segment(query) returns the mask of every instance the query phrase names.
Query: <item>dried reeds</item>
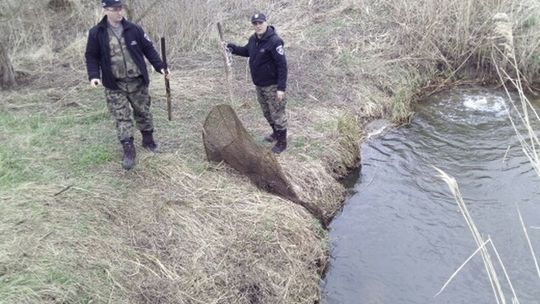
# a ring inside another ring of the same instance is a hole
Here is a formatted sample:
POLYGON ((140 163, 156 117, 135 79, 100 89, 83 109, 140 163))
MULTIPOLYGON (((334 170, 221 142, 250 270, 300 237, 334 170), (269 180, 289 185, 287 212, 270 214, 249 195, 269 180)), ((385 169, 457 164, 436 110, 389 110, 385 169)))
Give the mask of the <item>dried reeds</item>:
MULTIPOLYGON (((485 18, 501 3, 518 3, 505 7, 521 17, 529 0, 493 1, 317 1, 307 0, 163 1, 148 11, 148 1, 130 1, 135 19, 149 11, 140 22, 153 39, 165 35, 170 43, 174 121, 166 122, 161 82, 151 82, 157 139, 164 149, 162 154, 139 153, 139 164, 133 172, 124 172, 117 163, 119 154, 101 92, 87 89, 82 56, 88 29, 102 17, 98 2, 75 0, 67 11, 50 11, 46 1, 5 1, 0 2, 1 39, 7 40, 15 68, 32 70, 37 80, 27 89, 2 95, 0 118, 0 180, 2 208, 0 215, 0 298, 6 302, 191 303, 312 303, 319 299, 320 271, 326 263, 326 233, 300 206, 261 192, 227 166, 206 163, 200 137, 201 124, 210 107, 227 100, 214 22, 222 20, 227 39, 242 44, 252 32, 247 18, 256 11, 264 11, 285 41, 291 74, 287 91, 291 144, 280 160, 304 200, 319 205, 330 216, 339 206, 345 190, 334 179, 356 163, 358 124, 375 117, 408 117, 410 102, 437 74, 450 78, 481 55, 485 18), (459 22, 465 14, 467 22, 459 22)), ((245 60, 238 58, 234 62, 233 92, 239 103, 238 116, 256 137, 269 131, 258 108, 245 60)), ((528 66, 529 75, 536 76, 538 64, 534 63, 534 44, 522 43, 529 34, 517 36, 519 67, 528 66)), ((527 34, 534 28, 521 23, 527 34)))
POLYGON ((440 169, 435 167, 435 170, 439 173, 439 177, 446 182, 455 199, 460 211, 464 218, 472 234, 473 238, 476 243, 478 248, 457 270, 444 285, 437 295, 441 293, 444 289, 455 276, 474 255, 480 252, 487 275, 492 288, 495 299, 498 304, 503 304, 507 301, 498 275, 490 253, 486 247, 486 244, 490 244, 492 249, 496 256, 497 260, 503 271, 507 283, 512 293, 511 303, 519 303, 518 299, 510 279, 503 263, 493 243, 489 237, 486 241, 480 233, 474 222, 473 218, 470 214, 461 194, 456 180, 440 169))
MULTIPOLYGON (((525 89, 522 80, 524 76, 522 72, 518 67, 515 56, 508 56, 507 52, 501 51, 498 47, 494 47, 496 54, 493 55, 492 59, 503 87, 512 106, 515 111, 508 111, 510 121, 519 140, 522 150, 538 176, 540 176, 540 142, 535 129, 540 125, 540 117, 534 107, 525 93, 525 89), (515 94, 510 93, 511 88, 517 91, 518 101, 514 100, 515 94), (512 113, 516 113, 517 117, 517 122, 512 113), (494 58, 500 58, 503 60, 497 60, 494 58), (513 87, 509 88, 508 83, 513 87)), ((540 267, 525 224, 520 209, 516 206, 521 225, 525 235, 531 255, 534 261, 536 272, 540 279, 540 267)), ((510 54, 514 54, 513 48, 510 54)))

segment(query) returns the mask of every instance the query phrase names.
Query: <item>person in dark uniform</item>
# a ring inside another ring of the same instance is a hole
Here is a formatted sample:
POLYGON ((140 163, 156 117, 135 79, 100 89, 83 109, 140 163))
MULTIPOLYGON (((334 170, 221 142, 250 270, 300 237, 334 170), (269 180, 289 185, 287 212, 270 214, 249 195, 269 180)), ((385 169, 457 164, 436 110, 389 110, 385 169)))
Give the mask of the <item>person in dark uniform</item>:
POLYGON ((168 71, 164 70, 164 65, 152 42, 141 27, 124 19, 123 5, 121 0, 102 0, 103 11, 105 16, 98 24, 90 29, 86 49, 85 55, 88 78, 92 87, 96 87, 102 84, 105 89, 105 94, 109 111, 115 120, 117 136, 123 148, 122 167, 127 170, 133 168, 135 164, 136 152, 133 140, 133 127, 132 112, 134 117, 136 124, 142 135, 142 146, 153 152, 157 151, 158 147, 153 138, 154 127, 152 113, 150 112, 151 100, 148 91, 149 77, 144 57, 148 59, 156 71, 164 73, 169 77, 168 71))
POLYGON ((251 17, 251 22, 255 33, 249 38, 248 43, 244 46, 238 46, 234 44, 224 42, 223 46, 229 48, 232 54, 245 57, 249 57, 249 63, 252 79, 256 87, 258 101, 262 109, 264 116, 270 125, 273 132, 269 135, 265 137, 265 141, 276 142, 272 149, 274 153, 278 154, 284 151, 287 146, 287 131, 286 100, 285 95, 288 70, 283 41, 278 35, 274 27, 267 24, 267 20, 265 15, 261 13, 257 13, 251 17))

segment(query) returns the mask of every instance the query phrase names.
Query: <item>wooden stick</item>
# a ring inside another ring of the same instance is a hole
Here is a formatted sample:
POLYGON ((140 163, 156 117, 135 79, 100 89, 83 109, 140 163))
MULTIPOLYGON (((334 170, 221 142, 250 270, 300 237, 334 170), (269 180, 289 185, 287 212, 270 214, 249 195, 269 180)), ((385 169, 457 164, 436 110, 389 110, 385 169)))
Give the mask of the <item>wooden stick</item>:
MULTIPOLYGON (((225 65, 225 69, 228 86, 229 100, 232 106, 233 102, 232 79, 232 64, 231 60, 230 55, 226 47, 221 47, 225 65)), ((220 39, 220 45, 224 42, 225 42, 222 26, 220 22, 217 22, 217 26, 220 39)))
POLYGON ((54 196, 57 196, 68 190, 75 185, 72 185, 74 184, 70 185, 69 185, 60 191, 54 194, 54 196))
POLYGON ((170 85, 168 77, 167 79, 168 71, 165 41, 165 37, 161 37, 161 48, 162 58, 164 65, 164 69, 165 73, 164 75, 166 94, 167 102, 167 106, 168 120, 171 121, 172 119, 171 98, 170 85))

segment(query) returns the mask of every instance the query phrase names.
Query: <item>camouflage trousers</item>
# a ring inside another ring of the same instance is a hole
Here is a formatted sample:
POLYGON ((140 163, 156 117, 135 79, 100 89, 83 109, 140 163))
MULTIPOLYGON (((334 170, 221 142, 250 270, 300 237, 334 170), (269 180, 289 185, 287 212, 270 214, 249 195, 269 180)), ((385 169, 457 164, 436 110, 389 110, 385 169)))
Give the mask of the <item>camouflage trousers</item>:
POLYGON ((258 101, 261 107, 264 116, 268 122, 270 124, 275 126, 276 130, 283 130, 287 129, 287 118, 285 109, 287 102, 285 98, 281 101, 277 101, 277 85, 271 85, 264 87, 256 86, 257 96, 258 101))
POLYGON ((142 77, 118 80, 117 83, 120 89, 118 90, 105 89, 105 94, 109 111, 115 121, 117 136, 120 141, 126 140, 133 137, 133 128, 132 111, 135 120, 137 129, 141 131, 149 131, 153 130, 153 117, 150 111, 151 99, 148 93, 148 89, 144 84, 142 77))

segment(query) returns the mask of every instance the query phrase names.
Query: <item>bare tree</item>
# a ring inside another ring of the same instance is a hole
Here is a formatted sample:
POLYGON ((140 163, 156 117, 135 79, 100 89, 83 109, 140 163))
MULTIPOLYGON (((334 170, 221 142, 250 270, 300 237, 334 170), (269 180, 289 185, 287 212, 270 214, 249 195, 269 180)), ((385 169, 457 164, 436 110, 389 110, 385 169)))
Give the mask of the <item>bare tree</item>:
POLYGON ((16 85, 16 81, 15 72, 8 56, 8 54, 3 42, 0 41, 0 87, 3 89, 7 89, 11 88, 16 85))
POLYGON ((10 44, 6 37, 10 36, 7 31, 7 26, 12 19, 19 15, 22 7, 22 2, 19 2, 10 0, 0 1, 0 89, 10 89, 16 85, 16 75, 8 53, 10 44))

